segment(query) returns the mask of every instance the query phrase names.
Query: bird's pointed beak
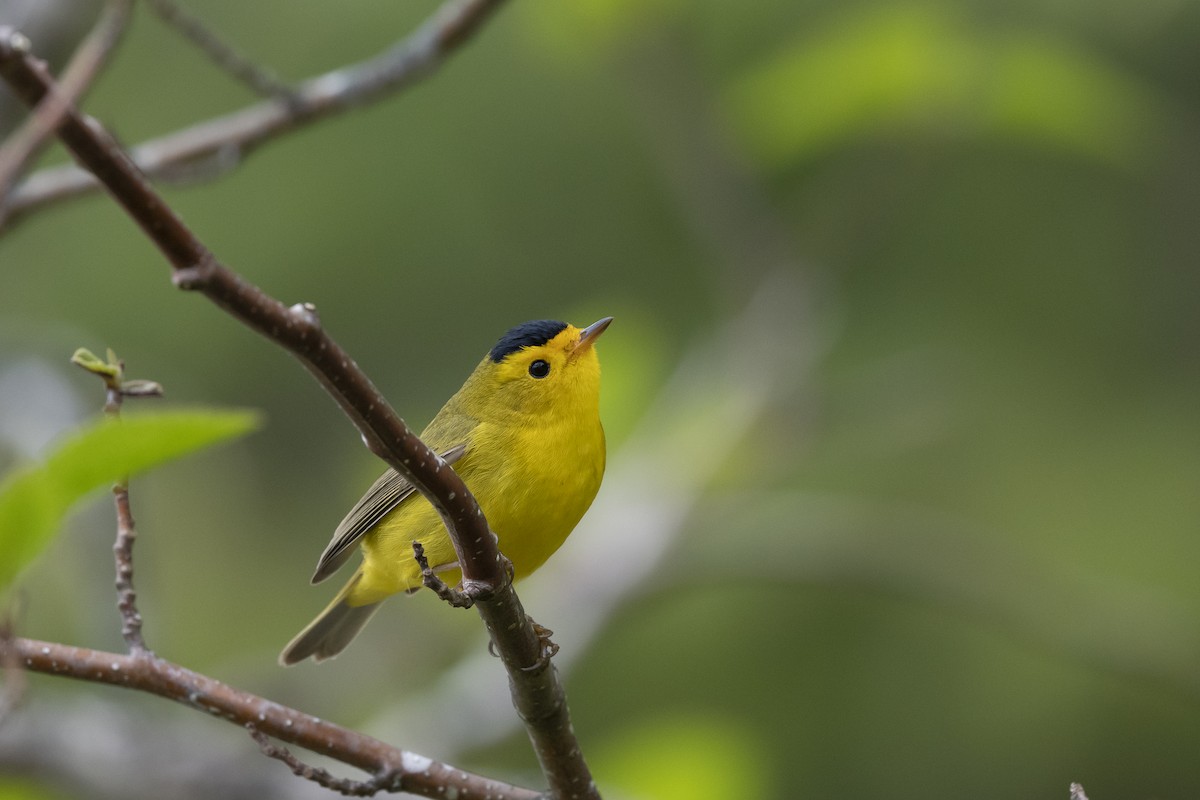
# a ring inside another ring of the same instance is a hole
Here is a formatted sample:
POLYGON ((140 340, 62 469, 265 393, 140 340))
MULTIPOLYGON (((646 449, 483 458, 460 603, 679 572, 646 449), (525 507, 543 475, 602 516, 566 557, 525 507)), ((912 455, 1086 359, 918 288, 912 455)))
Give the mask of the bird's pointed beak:
POLYGON ((574 350, 574 353, 581 353, 593 346, 596 339, 606 330, 613 320, 613 317, 605 317, 594 323, 581 331, 579 340, 574 350))

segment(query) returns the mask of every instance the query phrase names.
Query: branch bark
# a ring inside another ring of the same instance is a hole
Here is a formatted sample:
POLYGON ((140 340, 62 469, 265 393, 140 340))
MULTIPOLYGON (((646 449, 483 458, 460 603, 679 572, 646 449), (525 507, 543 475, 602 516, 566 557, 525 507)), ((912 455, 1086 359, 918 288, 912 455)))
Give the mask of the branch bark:
POLYGON ((132 0, 108 0, 95 24, 78 48, 63 72, 58 92, 48 95, 45 101, 38 105, 26 121, 0 148, 0 224, 3 224, 6 205, 3 201, 19 174, 38 152, 57 127, 63 114, 83 96, 98 75, 126 29, 131 14, 132 0))
MULTIPOLYGON (((321 326, 314 306, 300 303, 289 308, 220 263, 158 195, 134 163, 97 121, 70 108, 63 116, 57 135, 80 164, 89 169, 167 258, 177 287, 199 292, 245 325, 292 353, 327 390, 362 435, 367 447, 413 484, 439 511, 450 533, 463 573, 463 590, 476 599, 476 606, 508 675, 513 700, 540 761, 552 798, 599 798, 571 725, 563 688, 551 661, 543 656, 543 645, 510 584, 496 540, 472 495, 456 473, 409 429, 366 375, 321 326)), ((0 74, 26 105, 35 106, 55 87, 44 65, 29 54, 27 39, 9 28, 0 28, 0 74)), ((432 40, 445 48, 462 42, 477 26, 481 17, 462 17, 463 9, 491 9, 498 0, 476 0, 442 7, 451 24, 437 23, 432 40)), ((108 673, 88 667, 72 675, 101 681, 108 673)), ((365 79, 358 84, 358 92, 369 92, 377 83, 365 79)), ((53 664, 33 657, 30 663, 44 669, 53 664)), ((145 686, 155 686, 152 671, 145 686)))
POLYGON ((445 798, 447 786, 456 788, 463 800, 479 800, 490 797, 500 800, 535 800, 539 793, 476 775, 414 753, 396 748, 376 739, 232 687, 144 651, 126 655, 16 637, 8 644, 24 669, 147 692, 227 720, 318 753, 324 754, 374 775, 381 789, 414 793, 428 798, 445 798))
MULTIPOLYGON (((238 163, 258 146, 318 120, 359 107, 411 85, 430 75, 460 46, 474 34, 505 0, 450 0, 413 33, 373 58, 313 77, 285 95, 262 101, 224 116, 208 120, 132 148, 130 154, 143 173, 155 177, 210 159, 218 159, 221 164, 238 163)), ((50 168, 34 174, 14 189, 2 211, 9 226, 26 215, 55 202, 88 194, 101 187, 89 171, 70 166, 50 168)))

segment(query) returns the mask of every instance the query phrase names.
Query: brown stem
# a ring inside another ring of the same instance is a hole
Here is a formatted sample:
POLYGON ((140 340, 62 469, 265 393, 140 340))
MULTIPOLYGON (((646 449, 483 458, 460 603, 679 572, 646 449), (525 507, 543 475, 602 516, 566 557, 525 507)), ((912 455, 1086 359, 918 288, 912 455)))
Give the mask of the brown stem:
POLYGON ((418 541, 413 541, 412 546, 415 558, 421 571, 423 585, 432 591, 444 602, 456 608, 472 608, 477 600, 472 594, 452 588, 440 578, 430 566, 422 544, 418 541))
POLYGON ((131 653, 135 655, 149 652, 142 634, 142 617, 137 607, 133 576, 132 550, 136 537, 136 530, 130 507, 128 486, 123 482, 113 488, 117 519, 117 535, 113 546, 116 574, 117 605, 122 621, 122 635, 131 653))
POLYGON ((456 788, 459 798, 510 800, 535 800, 539 793, 476 775, 408 751, 400 750, 373 738, 238 689, 148 653, 124 655, 16 637, 9 644, 27 670, 117 686, 155 694, 243 726, 250 725, 263 734, 333 758, 377 776, 390 776, 389 790, 408 792, 430 798, 445 798, 448 786, 456 788))
MULTIPOLYGON (((21 128, 11 135, 0 150, 0 200, 6 197, 12 184, 25 166, 41 149, 45 142, 53 133, 65 112, 77 103, 97 77, 125 30, 130 16, 132 0, 108 0, 91 31, 77 49, 63 72, 58 91, 51 94, 37 106, 21 128)), ((0 223, 4 219, 5 206, 0 205, 0 223)))

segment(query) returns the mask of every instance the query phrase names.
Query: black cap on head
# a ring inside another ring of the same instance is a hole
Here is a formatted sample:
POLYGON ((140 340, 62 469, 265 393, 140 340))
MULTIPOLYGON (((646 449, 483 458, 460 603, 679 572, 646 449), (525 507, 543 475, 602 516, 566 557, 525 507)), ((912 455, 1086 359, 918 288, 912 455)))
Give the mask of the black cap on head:
POLYGON ((524 323, 514 327, 504 334, 491 350, 489 356, 493 362, 499 363, 508 355, 523 348, 543 345, 567 327, 567 323, 555 320, 538 320, 524 323))

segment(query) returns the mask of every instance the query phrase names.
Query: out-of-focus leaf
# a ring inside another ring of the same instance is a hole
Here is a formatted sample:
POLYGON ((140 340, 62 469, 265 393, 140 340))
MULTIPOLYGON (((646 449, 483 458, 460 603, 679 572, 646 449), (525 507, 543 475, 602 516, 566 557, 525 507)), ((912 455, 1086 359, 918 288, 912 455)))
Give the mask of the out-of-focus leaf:
POLYGON ((931 116, 940 108, 957 105, 971 80, 975 57, 944 14, 917 8, 876 9, 841 20, 823 32, 796 42, 792 48, 752 71, 733 86, 728 98, 736 122, 752 150, 772 164, 805 156, 868 130, 900 125, 904 121, 931 116))
POLYGON ((1166 125, 1165 103, 1133 76, 1064 40, 1026 32, 995 33, 972 28, 950 10, 916 7, 877 7, 842 18, 822 32, 808 36, 736 81, 727 92, 727 105, 735 126, 751 151, 769 165, 791 164, 843 143, 867 137, 917 131, 933 137, 996 136, 1035 143, 1128 167, 1140 159, 1166 125))
POLYGON ((0 585, 4 588, 48 543, 71 506, 89 492, 212 444, 246 434, 260 424, 260 416, 253 411, 179 410, 127 416, 120 420, 101 419, 68 437, 49 455, 43 464, 30 466, 10 474, 0 485, 0 585))
POLYGON ((246 434, 260 424, 260 416, 253 411, 175 410, 164 412, 130 415, 116 421, 103 419, 63 442, 47 459, 43 469, 55 476, 56 487, 71 496, 71 500, 93 489, 221 441, 246 434))
POLYGON ((674 368, 662 344, 667 340, 666 332, 652 319, 631 309, 625 311, 599 346, 603 375, 603 386, 601 396, 601 413, 610 450, 612 453, 634 429, 657 392, 657 388, 670 378, 674 368))
POLYGON ((641 800, 724 800, 735 797, 770 797, 765 777, 768 773, 762 751, 751 732, 728 718, 712 718, 691 716, 652 720, 636 730, 622 732, 619 740, 599 749, 592 758, 600 787, 614 789, 620 797, 641 800))
POLYGON ((0 485, 0 579, 0 588, 6 587, 15 575, 29 562, 55 529, 57 521, 65 509, 60 510, 50 482, 41 468, 33 467, 10 474, 0 485))
POLYGON ((59 800, 66 796, 29 779, 7 777, 0 780, 0 800, 59 800))
POLYGON ((656 28, 662 21, 687 8, 680 0, 573 0, 573 2, 539 4, 529 8, 526 18, 537 43, 559 60, 567 63, 603 56, 617 44, 637 39, 639 35, 656 28))
POLYGON ((1146 154, 1153 151, 1167 124, 1165 103, 1157 98, 1147 86, 1096 57, 1062 42, 1034 35, 1009 38, 998 47, 994 58, 992 90, 987 96, 984 124, 1000 135, 1023 139, 1126 166, 1133 166, 1146 154))

